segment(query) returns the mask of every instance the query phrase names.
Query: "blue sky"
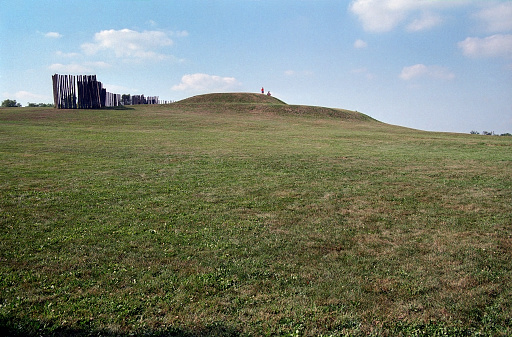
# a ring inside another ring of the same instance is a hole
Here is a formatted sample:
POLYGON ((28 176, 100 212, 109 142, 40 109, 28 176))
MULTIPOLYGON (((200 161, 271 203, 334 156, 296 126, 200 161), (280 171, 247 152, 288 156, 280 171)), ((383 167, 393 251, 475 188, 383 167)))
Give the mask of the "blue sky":
POLYGON ((1 0, 0 5, 0 99, 15 99, 24 105, 30 102, 52 102, 51 74, 96 74, 109 92, 159 96, 161 100, 179 100, 193 95, 214 92, 259 92, 262 87, 289 104, 304 104, 358 110, 384 122, 425 130, 457 132, 481 131, 512 132, 512 1, 440 0, 211 0, 66 0, 1 0))

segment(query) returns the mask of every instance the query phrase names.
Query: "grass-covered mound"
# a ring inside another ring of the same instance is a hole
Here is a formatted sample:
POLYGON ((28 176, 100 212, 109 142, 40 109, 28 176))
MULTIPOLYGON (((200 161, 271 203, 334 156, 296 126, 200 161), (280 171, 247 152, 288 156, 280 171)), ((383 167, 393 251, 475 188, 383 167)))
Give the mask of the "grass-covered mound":
POLYGON ((177 102, 178 103, 194 104, 201 103, 225 103, 260 104, 285 105, 286 103, 272 96, 268 96, 264 94, 248 93, 213 93, 211 94, 206 94, 194 96, 177 102))
POLYGON ((370 121, 345 119, 324 114, 292 113, 281 110, 257 110, 266 104, 211 103, 134 106, 127 110, 62 110, 43 108, 0 109, 0 332, 7 336, 362 336, 507 336, 512 334, 512 139, 503 137, 421 132, 370 121))
POLYGON ((228 112, 254 113, 280 115, 303 115, 317 118, 328 117, 333 117, 350 121, 374 121, 372 118, 359 112, 348 110, 314 106, 296 105, 289 105, 282 101, 274 97, 262 94, 248 93, 215 93, 195 96, 179 101, 173 104, 179 106, 179 109, 209 111, 228 112))

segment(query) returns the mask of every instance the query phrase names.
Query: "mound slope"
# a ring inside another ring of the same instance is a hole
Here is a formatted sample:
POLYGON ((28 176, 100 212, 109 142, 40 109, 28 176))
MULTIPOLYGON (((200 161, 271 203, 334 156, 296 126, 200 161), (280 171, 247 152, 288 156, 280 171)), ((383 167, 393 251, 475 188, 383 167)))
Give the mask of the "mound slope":
POLYGON ((218 112, 220 108, 225 112, 231 111, 241 113, 245 112, 250 113, 260 113, 282 115, 280 114, 325 117, 331 117, 354 121, 377 121, 372 118, 359 112, 349 110, 314 106, 296 105, 290 105, 274 97, 255 93, 213 93, 211 94, 198 95, 173 103, 176 105, 186 105, 189 109, 193 107, 203 110, 207 109, 218 112))

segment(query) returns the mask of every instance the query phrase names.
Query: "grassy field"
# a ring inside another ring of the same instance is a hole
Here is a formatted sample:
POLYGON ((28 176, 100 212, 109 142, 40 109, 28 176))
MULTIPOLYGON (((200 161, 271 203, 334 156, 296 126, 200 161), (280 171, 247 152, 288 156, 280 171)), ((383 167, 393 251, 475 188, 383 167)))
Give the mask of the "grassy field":
POLYGON ((229 103, 204 99, 169 105, 139 106, 122 110, 59 110, 48 108, 0 109, 0 329, 12 336, 115 336, 252 336, 387 336, 506 336, 512 334, 512 137, 504 137, 425 132, 383 124, 351 111, 286 105, 278 101, 262 101, 233 97, 229 103))

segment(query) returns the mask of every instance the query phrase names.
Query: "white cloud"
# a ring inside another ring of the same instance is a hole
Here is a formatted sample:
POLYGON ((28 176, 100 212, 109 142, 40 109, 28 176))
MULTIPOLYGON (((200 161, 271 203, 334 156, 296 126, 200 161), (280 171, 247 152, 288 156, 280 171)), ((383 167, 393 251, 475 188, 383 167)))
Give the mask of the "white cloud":
POLYGON ((461 48, 465 56, 472 57, 512 57, 512 34, 496 34, 485 38, 469 37, 458 43, 459 48, 461 48))
POLYGON ((74 64, 67 64, 65 65, 60 63, 56 63, 49 66, 49 69, 56 72, 61 73, 86 73, 92 71, 88 68, 80 64, 72 63, 74 64))
POLYGON ((210 75, 201 73, 194 74, 188 74, 183 76, 181 80, 180 84, 172 86, 172 90, 181 91, 206 92, 222 91, 231 91, 239 87, 240 83, 233 77, 222 77, 214 75, 210 75))
POLYGON ((88 62, 81 64, 76 63, 66 64, 56 63, 49 66, 50 70, 61 73, 88 73, 92 72, 98 68, 107 68, 111 65, 105 62, 99 61, 97 62, 88 62))
POLYGON ((399 77, 404 80, 411 80, 415 78, 426 77, 437 79, 447 80, 451 80, 455 78, 455 74, 443 67, 437 66, 427 66, 423 64, 415 64, 417 65, 408 66, 403 68, 401 73, 400 73, 399 77))
POLYGON ((56 32, 48 32, 43 35, 47 38, 60 38, 63 36, 60 33, 56 32))
POLYGON ((5 97, 7 97, 10 99, 14 99, 18 102, 24 104, 26 104, 23 102, 40 103, 47 103, 51 101, 51 98, 44 95, 32 93, 27 91, 19 91, 15 93, 11 93, 5 92, 1 94, 5 97))
POLYGON ((128 29, 116 30, 104 30, 99 32, 94 35, 94 42, 81 44, 82 50, 89 55, 94 55, 101 51, 112 51, 116 57, 121 58, 149 59, 156 60, 163 60, 171 58, 171 56, 158 52, 161 48, 173 45, 173 40, 169 37, 167 33, 160 31, 146 31, 140 32, 128 29))
POLYGON ((432 28, 442 23, 442 19, 439 15, 425 12, 419 18, 415 19, 407 26, 407 30, 415 32, 432 28))
POLYGON ((361 67, 363 68, 359 68, 353 69, 352 68, 351 73, 359 75, 363 75, 366 79, 370 80, 375 78, 375 75, 370 72, 366 67, 361 67))
POLYGON ((430 66, 428 69, 428 76, 432 78, 444 80, 452 80, 455 78, 455 74, 448 69, 444 67, 436 66, 430 66))
POLYGON ((427 72, 427 67, 423 64, 416 64, 416 65, 405 67, 403 68, 401 74, 398 76, 404 80, 409 80, 413 78, 425 75, 427 72))
POLYGON ((59 57, 63 57, 70 58, 79 56, 81 54, 70 52, 72 53, 65 53, 61 51, 58 51, 54 54, 59 57))
POLYGON ((377 32, 386 32, 392 30, 402 23, 406 23, 408 31, 418 31, 432 28, 442 23, 442 19, 440 15, 433 11, 440 11, 447 7, 457 6, 468 3, 468 1, 442 1, 420 0, 353 0, 349 7, 350 11, 358 17, 366 31, 377 32))
POLYGON ((188 31, 184 30, 182 31, 177 31, 171 34, 174 36, 179 37, 185 37, 189 36, 189 35, 188 31))
POLYGON ((367 43, 364 41, 360 39, 357 39, 354 43, 354 48, 359 49, 365 48, 367 47, 367 43))
POLYGON ((287 70, 284 73, 285 75, 290 77, 293 76, 312 76, 314 73, 311 71, 306 71, 308 70, 303 71, 287 70))
POLYGON ((110 64, 102 61, 97 61, 95 62, 86 62, 85 64, 92 67, 97 68, 107 68, 111 66, 110 64))
POLYGON ((390 31, 400 22, 406 17, 406 10, 402 8, 393 5, 390 1, 376 0, 355 0, 350 6, 350 10, 359 17, 364 29, 368 31, 381 32, 390 31))
POLYGON ((485 28, 486 32, 504 32, 512 30, 512 2, 508 1, 510 2, 496 3, 492 4, 490 8, 485 8, 474 16, 481 21, 485 28))
POLYGON ((118 93, 133 93, 140 92, 140 90, 136 88, 131 88, 124 86, 112 84, 106 84, 105 82, 104 86, 109 92, 118 93))

